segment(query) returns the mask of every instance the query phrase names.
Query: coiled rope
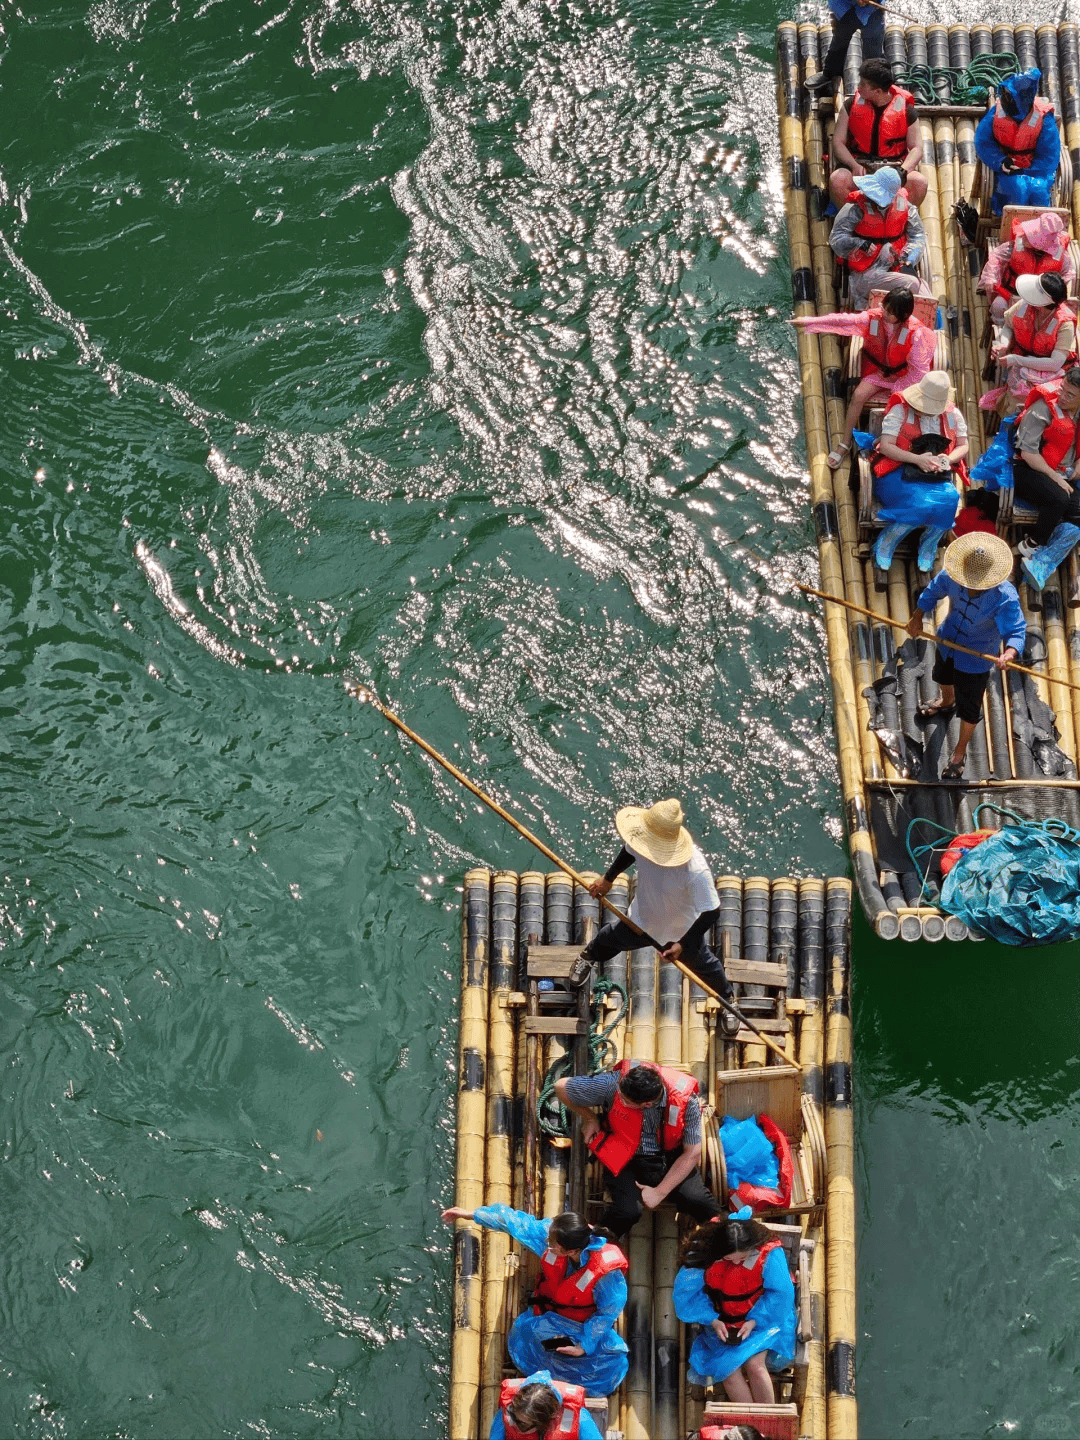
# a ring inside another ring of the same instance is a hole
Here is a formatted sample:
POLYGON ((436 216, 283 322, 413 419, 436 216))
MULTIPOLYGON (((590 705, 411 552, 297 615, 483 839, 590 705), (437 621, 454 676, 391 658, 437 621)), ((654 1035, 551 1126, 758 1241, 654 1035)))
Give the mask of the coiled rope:
POLYGON ((1002 80, 1021 71, 1019 57, 1011 51, 997 54, 984 54, 973 58, 967 67, 960 69, 922 65, 910 65, 897 68, 894 73, 894 83, 912 94, 918 104, 933 105, 981 106, 986 104, 991 88, 999 88, 1002 80), (947 99, 944 92, 946 84, 948 88, 947 99))
MULTIPOLYGON (((626 989, 617 982, 599 978, 593 984, 588 1042, 588 1074, 593 1075, 615 1063, 619 1057, 616 1044, 610 1037, 629 1009, 626 989), (620 1002, 617 1012, 608 1023, 604 1024, 604 1001, 608 995, 616 995, 620 1002)), ((545 1076, 537 1102, 538 1122, 541 1130, 549 1136, 567 1138, 571 1132, 568 1110, 555 1096, 555 1082, 573 1072, 573 1054, 567 1053, 554 1061, 545 1076)))

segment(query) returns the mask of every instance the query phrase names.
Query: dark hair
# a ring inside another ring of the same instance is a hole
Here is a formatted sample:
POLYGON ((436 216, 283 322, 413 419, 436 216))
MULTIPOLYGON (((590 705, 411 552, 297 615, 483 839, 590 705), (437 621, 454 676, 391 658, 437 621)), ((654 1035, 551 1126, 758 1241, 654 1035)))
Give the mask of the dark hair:
POLYGON ((888 91, 893 82, 892 65, 884 58, 876 57, 865 60, 860 67, 859 74, 860 80, 865 81, 875 88, 888 91))
POLYGON ((593 1237, 592 1227, 578 1213, 567 1211, 556 1216, 552 1219, 548 1234, 549 1241, 553 1241, 565 1250, 579 1251, 585 1248, 593 1237))
POLYGON ((996 520, 999 512, 999 497, 997 493, 983 488, 977 488, 968 491, 965 501, 965 508, 974 508, 989 520, 996 520))
POLYGON ((1080 388, 1080 366, 1073 366, 1065 371, 1063 378, 1064 382, 1075 388, 1080 388))
POLYGON ((646 1065, 639 1064, 631 1067, 619 1082, 618 1087, 624 1098, 636 1104, 653 1104, 664 1094, 663 1082, 656 1070, 646 1065))
POLYGON ((755 1425, 748 1423, 742 1423, 727 1428, 726 1433, 729 1440, 765 1440, 763 1434, 755 1425))
POLYGON ((516 1428, 526 1431, 534 1430, 541 1436, 545 1436, 562 1405, 561 1398, 558 1393, 545 1384, 536 1382, 521 1387, 508 1405, 507 1410, 516 1428))
POLYGON ((771 1239, 770 1231, 756 1219, 741 1221, 728 1218, 698 1226, 685 1241, 680 1263, 687 1268, 705 1269, 715 1262, 733 1253, 751 1250, 771 1239))
POLYGON ((901 322, 909 318, 913 312, 915 298, 911 290, 898 288, 887 292, 882 302, 883 309, 887 310, 894 319, 901 322))
POLYGON ((1062 277, 1058 272, 1043 272, 1039 277, 1043 288, 1050 297, 1054 304, 1057 305, 1066 299, 1067 287, 1062 277))

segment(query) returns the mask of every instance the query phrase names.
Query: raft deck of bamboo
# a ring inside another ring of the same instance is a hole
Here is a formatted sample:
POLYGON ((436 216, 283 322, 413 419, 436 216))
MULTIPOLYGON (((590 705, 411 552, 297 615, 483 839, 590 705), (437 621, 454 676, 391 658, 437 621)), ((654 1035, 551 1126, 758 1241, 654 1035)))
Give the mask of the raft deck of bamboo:
MULTIPOLYGON (((905 842, 915 819, 913 847, 948 832, 999 827, 1004 817, 983 802, 1035 821, 1055 817, 1080 827, 1077 751, 1080 722, 1080 686, 1080 599, 1074 555, 1038 597, 1025 584, 1019 587, 1029 629, 1025 662, 1040 678, 991 672, 981 724, 970 747, 963 782, 942 783, 939 776, 955 742, 958 720, 919 727, 915 708, 935 698, 932 639, 910 642, 888 622, 905 623, 926 578, 901 551, 887 575, 875 571, 854 473, 829 470, 825 457, 842 430, 847 391, 842 341, 799 331, 798 348, 822 589, 875 612, 874 620, 826 603, 825 616, 845 817, 857 889, 866 914, 880 938, 966 939, 966 926, 937 907, 940 874, 935 861, 913 860, 905 842), (906 755, 885 749, 875 730, 902 737, 906 755)), ((998 229, 987 209, 989 187, 975 156, 974 134, 980 111, 943 103, 919 108, 928 191, 919 210, 929 239, 924 276, 939 306, 939 348, 968 424, 973 464, 990 438, 978 397, 995 382, 983 378, 988 342, 987 299, 974 287, 998 229), (971 198, 982 213, 977 245, 966 244, 953 210, 960 198, 971 198)), ((785 206, 791 253, 795 315, 824 314, 842 308, 828 235, 826 163, 835 113, 833 96, 813 99, 801 82, 822 67, 831 27, 783 22, 777 32, 778 94, 785 206)), ((1053 101, 1064 150, 1054 200, 1080 235, 1080 62, 1076 24, 887 27, 885 53, 892 63, 964 68, 974 55, 1014 51, 1023 67, 1039 65, 1044 94, 1053 101)), ((843 91, 853 94, 861 57, 858 36, 848 52, 843 91)), ((1023 516, 1006 508, 1001 529, 1011 541, 1023 516)))
MULTIPOLYGON (((718 1027, 719 1006, 649 947, 615 957, 600 977, 624 987, 630 1009, 612 1033, 611 1061, 633 1057, 685 1068, 697 1078, 706 1110, 705 1177, 717 1195, 726 1200, 717 1128, 726 1104, 740 1118, 767 1110, 795 1140, 797 1182, 791 1209, 765 1218, 780 1224, 798 1275, 800 1346, 795 1365, 780 1387, 776 1415, 756 1414, 764 1433, 835 1440, 855 1437, 855 1273, 849 945, 851 889, 849 881, 720 877, 716 882, 723 912, 712 941, 725 958, 744 1012, 785 1051, 791 1063, 783 1063, 745 1027, 731 1040, 718 1027)), ((572 1047, 575 1073, 586 1073, 588 1044, 576 1021, 591 1003, 558 983, 546 995, 538 988, 541 977, 558 975, 600 922, 598 903, 561 873, 477 871, 465 876, 462 927, 462 991, 458 1086, 456 1205, 466 1209, 499 1202, 548 1217, 572 1207, 597 1220, 602 1205, 601 1172, 579 1144, 549 1139, 536 1128, 536 1099, 549 1065, 572 1047)), ((691 1338, 671 1307, 681 1225, 671 1205, 646 1213, 627 1239, 629 1301, 620 1322, 630 1353, 630 1370, 619 1391, 593 1413, 610 1440, 680 1440, 709 1417, 716 1423, 723 1394, 692 1399, 685 1382, 691 1338)), ((507 1330, 524 1307, 535 1275, 532 1258, 501 1235, 459 1221, 455 1241, 450 1440, 487 1440, 503 1375, 513 1374, 506 1351, 507 1330)), ((627 877, 617 879, 609 898, 622 909, 628 901, 627 877)), ((605 1015, 614 1019, 619 1005, 609 995, 605 1015)))

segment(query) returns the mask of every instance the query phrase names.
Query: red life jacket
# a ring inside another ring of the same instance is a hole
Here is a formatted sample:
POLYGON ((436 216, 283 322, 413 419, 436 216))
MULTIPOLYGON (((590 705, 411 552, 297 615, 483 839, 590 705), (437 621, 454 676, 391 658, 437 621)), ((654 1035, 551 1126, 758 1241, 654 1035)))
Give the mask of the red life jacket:
POLYGON ((596 1307, 593 1294, 597 1280, 614 1271, 627 1271, 628 1259, 617 1245, 610 1243, 587 1252, 582 1265, 568 1276, 569 1257, 547 1249, 541 1257, 542 1274, 533 1294, 534 1313, 539 1314, 552 1310, 567 1318, 584 1323, 595 1313, 596 1307))
POLYGON ((906 321, 889 336, 882 310, 869 311, 870 319, 861 354, 861 374, 865 375, 868 369, 887 377, 898 374, 907 367, 919 322, 912 317, 906 321))
POLYGON ((766 1113, 757 1117, 759 1125, 776 1152, 778 1161, 778 1180, 776 1189, 742 1183, 729 1194, 729 1205, 738 1200, 739 1205, 749 1205, 755 1211, 769 1207, 781 1208, 790 1204, 792 1195, 794 1164, 790 1143, 786 1135, 766 1113))
MULTIPOLYGON (((643 1128, 643 1111, 626 1106, 618 1090, 610 1109, 601 1123, 601 1130, 589 1143, 589 1148, 614 1175, 618 1175, 637 1152, 643 1128)), ((683 1072, 645 1062, 627 1060, 614 1067, 614 1072, 620 1080, 632 1066, 639 1063, 658 1073, 665 1087, 665 1115, 660 1136, 660 1144, 663 1151, 675 1150, 681 1146, 687 1105, 698 1090, 697 1080, 683 1072)))
POLYGON ((912 95, 893 84, 889 92, 892 98, 886 106, 878 108, 857 94, 849 105, 848 121, 849 147, 857 156, 872 159, 891 159, 902 160, 908 151, 907 137, 909 128, 908 107, 914 103, 912 95))
POLYGON ((1070 448, 1078 446, 1076 454, 1080 456, 1080 415, 1069 417, 1061 408, 1056 390, 1046 386, 1032 387, 1017 425, 1017 427, 1037 400, 1044 400, 1049 407, 1050 417, 1039 444, 1039 453, 1052 469, 1058 470, 1070 448))
POLYGON ((1076 317, 1067 303, 1063 302, 1054 309, 1049 324, 1044 328, 1036 328, 1036 318, 1045 307, 1034 307, 1029 304, 1012 318, 1011 326, 1013 339, 1012 353, 1042 358, 1049 357, 1058 347, 1056 343, 1058 333, 1064 323, 1074 324, 1076 317))
POLYGON ((1025 169, 1031 165, 1045 116, 1054 108, 1049 100, 1037 96, 1029 114, 1020 121, 1013 120, 1005 114, 999 99, 995 107, 992 125, 992 134, 997 143, 1008 153, 1016 168, 1025 169))
POLYGON ((1016 281, 1020 275, 1028 274, 1061 273, 1064 267, 1065 248, 1057 258, 1045 251, 1038 250, 1025 243, 1022 237, 1018 236, 1013 242, 1011 254, 1002 270, 1000 281, 1001 288, 1009 292, 1016 293, 1016 281))
POLYGON ((859 249, 853 251, 846 259, 851 269, 860 272, 867 270, 875 263, 885 243, 894 243, 905 237, 908 219, 908 198, 906 189, 902 188, 886 210, 870 209, 870 203, 858 188, 852 191, 850 201, 862 212, 854 227, 854 232, 860 239, 877 242, 869 250, 859 249))
MULTIPOLYGON (((901 449, 910 450, 913 442, 923 432, 921 426, 921 414, 906 404, 901 395, 894 395, 886 410, 886 416, 898 405, 903 406, 905 412, 902 418, 902 424, 898 435, 892 438, 892 443, 901 449)), ((951 407, 947 407, 945 411, 937 417, 942 428, 940 432, 947 438, 950 449, 954 448, 958 435, 951 407)), ((898 467, 901 462, 879 455, 873 464, 873 473, 878 477, 898 467)), ((943 470, 941 479, 948 478, 943 470)))
POLYGON ((778 1240, 771 1240, 761 1246, 754 1265, 750 1267, 733 1263, 726 1259, 716 1261, 706 1269, 704 1278, 705 1288, 716 1307, 719 1318, 726 1324, 741 1323, 764 1293, 763 1270, 767 1255, 781 1244, 778 1240))
MULTIPOLYGON (((562 1398, 562 1408, 546 1432, 542 1440, 578 1440, 581 1411, 585 1403, 586 1393, 584 1387, 554 1380, 550 1382, 562 1398)), ((524 1432, 514 1426, 507 1412, 507 1408, 519 1390, 525 1385, 536 1382, 523 1378, 503 1379, 500 1387, 499 1400, 507 1440, 537 1440, 535 1432, 524 1432)))

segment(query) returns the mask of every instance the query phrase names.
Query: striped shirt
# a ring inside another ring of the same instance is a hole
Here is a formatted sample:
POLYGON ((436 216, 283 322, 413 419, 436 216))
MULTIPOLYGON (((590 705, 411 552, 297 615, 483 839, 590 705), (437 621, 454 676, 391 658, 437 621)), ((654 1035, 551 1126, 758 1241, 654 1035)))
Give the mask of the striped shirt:
MULTIPOLYGON (((567 1098, 574 1105, 583 1108, 595 1107, 609 1110, 614 1100, 618 1086, 618 1076, 609 1072, 591 1077, 576 1077, 567 1079, 566 1090, 567 1098)), ((665 1098, 661 1097, 656 1103, 642 1110, 642 1132, 637 1153, 645 1155, 660 1155, 662 1151, 659 1134, 664 1118, 665 1098)), ((701 1111, 698 1096, 693 1094, 687 1102, 682 1140, 683 1147, 690 1148, 701 1144, 701 1111)))

